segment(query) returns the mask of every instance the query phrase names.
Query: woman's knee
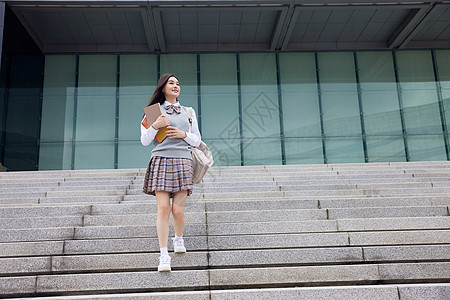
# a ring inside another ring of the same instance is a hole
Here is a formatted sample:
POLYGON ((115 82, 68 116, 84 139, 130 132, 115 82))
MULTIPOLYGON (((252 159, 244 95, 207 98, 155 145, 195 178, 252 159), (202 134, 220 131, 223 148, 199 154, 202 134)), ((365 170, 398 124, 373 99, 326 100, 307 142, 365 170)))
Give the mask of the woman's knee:
POLYGON ((171 208, 170 207, 170 197, 169 193, 165 192, 161 192, 157 191, 156 194, 157 205, 158 215, 163 216, 168 218, 170 215, 171 208))
POLYGON ((167 217, 167 219, 170 215, 171 210, 170 205, 169 203, 159 203, 158 206, 158 213, 160 216, 167 217))
POLYGON ((178 219, 184 217, 184 207, 179 206, 174 204, 172 207, 172 214, 174 218, 178 219))

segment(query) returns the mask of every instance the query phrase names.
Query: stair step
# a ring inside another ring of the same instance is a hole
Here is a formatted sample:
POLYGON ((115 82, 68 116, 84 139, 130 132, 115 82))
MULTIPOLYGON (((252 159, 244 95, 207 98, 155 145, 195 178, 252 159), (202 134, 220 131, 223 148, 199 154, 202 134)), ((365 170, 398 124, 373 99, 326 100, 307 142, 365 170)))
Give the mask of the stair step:
MULTIPOLYGON (((446 261, 450 260, 450 245, 429 245, 425 246, 368 247, 311 248, 307 249, 285 249, 263 250, 229 251, 193 252, 188 254, 171 254, 172 258, 171 266, 174 271, 186 269, 226 268, 283 266, 326 265, 363 263, 409 262, 446 261)), ((138 254, 117 254, 65 256, 14 258, 1 258, 0 262, 3 266, 0 272, 0 276, 8 276, 61 273, 100 272, 148 271, 154 269, 158 262, 159 253, 142 253, 138 254)))
MULTIPOLYGON (((159 253, 141 253, 137 254, 111 254, 89 255, 72 255, 45 257, 11 258, 1 258, 2 270, 0 270, 0 276, 24 276, 36 274, 61 274, 89 272, 125 272, 130 270, 139 271, 155 271, 158 264, 159 253)), ((206 269, 208 263, 207 252, 193 252, 188 255, 184 254, 171 254, 172 257, 171 266, 173 270, 192 269, 206 269)))
POLYGON ((296 286, 303 284, 325 285, 351 282, 365 284, 373 284, 380 281, 396 283, 413 282, 430 279, 439 280, 444 280, 449 277, 450 263, 424 263, 406 264, 352 265, 322 266, 288 267, 258 268, 197 270, 179 271, 162 274, 147 271, 137 272, 103 273, 83 274, 48 275, 0 278, 0 286, 5 295, 27 295, 35 293, 86 293, 107 292, 111 293, 123 291, 146 292, 158 290, 163 291, 173 291, 190 288, 194 286, 201 290, 210 286, 215 289, 232 286, 239 287, 274 287, 281 282, 286 286, 296 286))
MULTIPOLYGON (((80 240, 69 240, 65 241, 64 254, 97 254, 120 253, 156 252, 159 252, 158 240, 156 236, 152 238, 145 237, 141 238, 126 238, 104 239, 80 240)), ((185 241, 185 245, 189 251, 205 251, 208 249, 206 236, 186 236, 185 241)), ((168 244, 169 251, 173 251, 171 243, 168 244)))
MULTIPOLYGON (((450 284, 446 283, 440 284, 424 284, 390 285, 386 286, 374 285, 348 286, 326 287, 304 287, 282 288, 240 289, 234 289, 203 291, 167 292, 135 293, 129 294, 125 293, 121 294, 64 296, 60 296, 52 299, 64 300, 83 299, 90 299, 94 300, 107 299, 140 300, 138 299, 160 300, 171 299, 176 300, 180 299, 199 300, 223 300, 240 299, 244 298, 249 299, 284 299, 288 300, 303 299, 360 299, 383 300, 399 300, 403 299, 414 300, 420 300, 424 299, 433 300, 440 300, 445 299, 450 292, 450 284)), ((49 299, 42 297, 35 297, 36 300, 49 299)))
MULTIPOLYGON (((155 197, 142 193, 142 187, 146 168, 122 170, 79 170, 0 173, 0 298, 31 297, 38 299, 252 299, 446 299, 450 289, 450 162, 413 162, 409 163, 391 163, 222 167, 212 167, 201 184, 196 185, 186 202, 185 254, 174 254, 170 238, 168 246, 172 260, 172 273, 157 273, 159 243, 156 228, 157 201, 155 197)), ((169 237, 175 234, 170 224, 169 237)))
POLYGON ((291 221, 267 222, 250 222, 237 224, 231 223, 209 224, 208 229, 209 235, 246 234, 257 234, 289 233, 324 232, 343 231, 347 232, 356 231, 403 230, 436 229, 445 229, 450 228, 450 217, 413 217, 405 218, 401 218, 385 218, 363 219, 318 220, 302 221, 293 222, 291 221))
POLYGON ((45 228, 64 227, 68 227, 83 226, 83 216, 64 216, 62 217, 37 217, 15 218, 4 218, 0 219, 0 226, 3 230, 8 229, 14 229, 37 228, 45 228))
POLYGON ((286 285, 311 284, 335 284, 348 282, 365 284, 383 281, 392 283, 397 282, 412 282, 426 279, 445 280, 450 277, 450 263, 442 262, 438 263, 386 264, 320 266, 292 267, 256 268, 225 269, 215 270, 210 270, 210 285, 217 288, 230 286, 241 287, 252 287, 276 285, 281 282, 286 285))

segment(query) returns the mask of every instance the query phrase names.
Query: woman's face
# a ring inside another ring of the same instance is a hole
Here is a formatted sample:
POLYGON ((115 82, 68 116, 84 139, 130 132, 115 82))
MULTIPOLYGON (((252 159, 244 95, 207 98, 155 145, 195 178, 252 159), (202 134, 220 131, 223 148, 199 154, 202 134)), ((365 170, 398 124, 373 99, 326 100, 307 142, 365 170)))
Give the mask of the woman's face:
POLYGON ((166 98, 176 98, 179 96, 180 92, 180 85, 178 79, 172 76, 168 80, 162 91, 163 91, 164 94, 166 98))

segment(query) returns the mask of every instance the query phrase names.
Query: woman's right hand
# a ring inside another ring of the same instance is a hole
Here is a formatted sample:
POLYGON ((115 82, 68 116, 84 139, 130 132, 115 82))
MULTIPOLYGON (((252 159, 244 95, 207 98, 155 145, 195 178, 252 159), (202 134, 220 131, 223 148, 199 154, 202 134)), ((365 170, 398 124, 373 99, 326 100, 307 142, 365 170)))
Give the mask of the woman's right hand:
POLYGON ((170 126, 170 122, 168 120, 164 115, 160 115, 157 119, 152 125, 153 128, 157 130, 164 127, 170 126))

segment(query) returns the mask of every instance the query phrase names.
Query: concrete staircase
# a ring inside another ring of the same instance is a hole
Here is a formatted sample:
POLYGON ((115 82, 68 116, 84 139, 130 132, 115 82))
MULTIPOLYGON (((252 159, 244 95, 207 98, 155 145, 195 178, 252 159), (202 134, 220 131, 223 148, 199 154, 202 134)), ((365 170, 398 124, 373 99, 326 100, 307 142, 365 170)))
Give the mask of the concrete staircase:
POLYGON ((0 173, 0 298, 28 297, 64 299, 362 299, 450 299, 450 162, 419 162, 415 163, 392 163, 242 167, 212 168, 202 184, 196 187, 186 206, 187 227, 185 232, 186 254, 171 254, 173 272, 157 273, 159 250, 156 231, 156 205, 155 198, 141 193, 144 170, 97 170, 0 173))

